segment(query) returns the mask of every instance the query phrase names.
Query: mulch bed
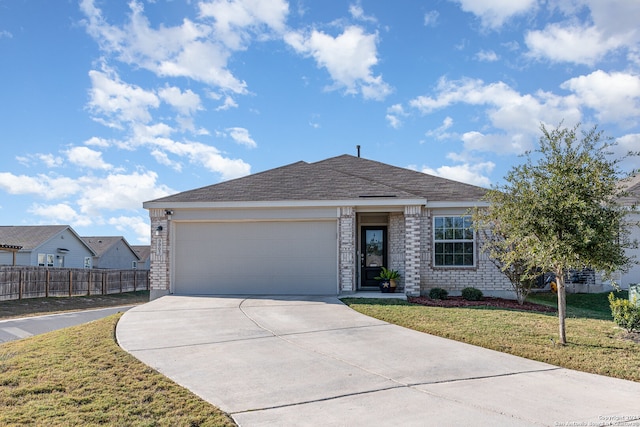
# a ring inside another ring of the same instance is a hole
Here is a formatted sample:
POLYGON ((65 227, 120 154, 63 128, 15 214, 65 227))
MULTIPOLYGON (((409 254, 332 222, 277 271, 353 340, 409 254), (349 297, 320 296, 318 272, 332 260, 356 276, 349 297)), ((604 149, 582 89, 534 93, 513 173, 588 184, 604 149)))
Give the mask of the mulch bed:
POLYGON ((470 301, 466 300, 461 297, 448 297, 444 300, 438 300, 422 296, 420 297, 408 297, 409 302, 427 306, 440 307, 476 307, 480 306, 501 308, 506 309, 524 310, 551 313, 555 313, 556 309, 548 306, 526 302, 521 306, 516 300, 502 299, 504 298, 485 297, 479 301, 470 301))

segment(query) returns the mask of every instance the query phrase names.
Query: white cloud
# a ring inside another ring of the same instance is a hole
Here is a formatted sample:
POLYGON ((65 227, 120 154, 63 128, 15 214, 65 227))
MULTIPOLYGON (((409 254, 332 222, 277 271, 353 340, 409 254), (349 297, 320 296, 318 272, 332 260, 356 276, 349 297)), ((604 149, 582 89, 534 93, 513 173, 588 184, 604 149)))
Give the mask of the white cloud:
POLYGON ((434 137, 439 140, 450 138, 452 135, 446 131, 452 126, 454 121, 451 117, 447 116, 443 121, 442 125, 435 129, 426 132, 426 136, 434 137))
POLYGON ((228 110, 232 108, 236 108, 239 106, 231 96, 226 96, 223 104, 216 108, 216 111, 223 111, 228 110))
POLYGON ((475 56, 476 59, 483 62, 494 62, 498 60, 499 56, 492 50, 482 50, 478 52, 477 52, 475 56))
POLYGON ((74 227, 91 226, 94 222, 89 216, 83 215, 79 215, 68 203, 49 204, 36 204, 31 205, 27 212, 40 217, 41 217, 44 223, 68 224, 74 227))
POLYGON ((51 168, 55 167, 59 167, 63 165, 64 161, 60 156, 53 156, 55 155, 48 153, 50 154, 37 154, 36 157, 41 161, 48 167, 51 168))
POLYGON ((261 38, 267 37, 270 30, 277 34, 282 33, 286 26, 286 21, 289 11, 288 3, 283 0, 214 0, 212 1, 203 1, 198 4, 201 18, 213 18, 215 21, 213 25, 215 36, 232 50, 239 50, 244 48, 251 37, 252 33, 261 38))
POLYGON ((74 147, 69 149, 65 153, 69 161, 74 164, 84 168, 94 169, 109 170, 114 167, 110 164, 106 163, 102 158, 102 153, 91 149, 87 147, 82 146, 80 147, 74 147))
POLYGON ((101 210, 136 210, 141 208, 144 201, 155 199, 171 194, 172 190, 166 186, 157 184, 157 173, 150 171, 136 172, 129 174, 111 174, 98 180, 92 177, 83 177, 78 180, 82 183, 83 189, 77 202, 83 215, 99 215, 101 210))
POLYGON ((566 81, 560 86, 564 89, 570 90, 575 93, 580 103, 596 110, 596 116, 602 122, 617 123, 625 125, 636 125, 640 117, 640 76, 618 72, 607 73, 601 70, 597 70, 588 75, 579 76, 566 81))
POLYGON ((172 27, 162 26, 158 29, 151 28, 148 20, 143 14, 143 6, 134 0, 129 3, 131 10, 129 20, 121 28, 107 23, 100 9, 95 6, 93 0, 82 0, 81 9, 87 17, 85 24, 87 31, 99 44, 102 50, 109 55, 115 55, 120 61, 149 70, 159 76, 172 77, 187 77, 226 90, 237 93, 246 93, 246 83, 237 79, 227 68, 227 63, 231 53, 228 47, 216 41, 213 35, 214 30, 211 26, 184 19, 182 25, 172 27))
POLYGON ((450 81, 441 77, 436 88, 436 97, 420 96, 410 101, 409 105, 425 114, 460 103, 488 107, 486 113, 491 125, 502 132, 487 135, 476 132, 468 133, 463 141, 467 147, 479 150, 485 149, 499 153, 510 153, 519 154, 531 147, 539 132, 540 123, 556 125, 562 118, 568 126, 581 120, 582 114, 578 100, 575 96, 558 96, 548 92, 539 91, 534 94, 521 94, 503 82, 486 84, 480 80, 467 78, 455 81, 450 81))
POLYGON ((83 143, 88 146, 93 146, 102 148, 106 148, 112 145, 112 142, 104 138, 96 137, 92 137, 90 138, 83 143))
POLYGON ((189 116, 193 114, 197 111, 203 109, 200 98, 199 96, 189 89, 183 92, 179 87, 166 87, 159 90, 158 94, 162 100, 170 105, 178 111, 182 115, 189 116))
POLYGON ((391 87, 378 76, 373 75, 372 68, 378 63, 377 50, 377 34, 367 34, 360 26, 349 26, 339 35, 335 37, 314 29, 310 33, 294 32, 287 33, 284 40, 297 52, 304 55, 313 57, 319 67, 326 68, 334 82, 327 90, 344 89, 346 94, 354 94, 361 93, 364 98, 380 100, 385 98, 392 91, 391 87))
POLYGON ((592 65, 602 58, 606 53, 623 45, 623 40, 615 37, 605 37, 601 31, 595 26, 571 25, 565 23, 555 24, 548 25, 544 30, 529 31, 525 36, 525 42, 529 50, 528 55, 538 59, 546 59, 559 62, 571 62, 579 64, 592 65))
POLYGON ((6 30, 2 30, 1 32, 0 30, 0 39, 5 38, 13 38, 13 34, 10 32, 6 30))
POLYGON ((466 12, 470 12, 480 18, 482 25, 488 28, 496 29, 500 27, 509 19, 514 16, 523 14, 535 8, 537 4, 537 0, 451 0, 460 5, 461 9, 466 12))
POLYGON ((122 82, 117 75, 109 75, 101 71, 91 70, 89 74, 92 84, 90 91, 89 107, 92 113, 105 115, 111 127, 121 128, 123 123, 138 122, 146 123, 152 120, 149 109, 159 107, 160 101, 154 93, 143 89, 138 86, 122 82))
POLYGON ((150 226, 148 218, 143 218, 139 216, 120 216, 114 217, 108 219, 107 223, 125 234, 132 230, 137 237, 137 242, 129 242, 130 244, 134 244, 138 243, 143 244, 148 244, 150 240, 150 226))
POLYGON ((435 27, 437 24, 439 16, 439 12, 436 10, 431 10, 433 11, 426 12, 424 16, 424 25, 428 27, 435 27))
MULTIPOLYGON (((636 133, 634 134, 628 134, 616 139, 617 145, 614 146, 612 150, 615 158, 621 158, 625 156, 630 152, 636 153, 640 152, 640 133, 636 133)), ((640 169, 640 156, 629 156, 621 163, 621 167, 625 168, 625 170, 636 170, 640 169)))
POLYGON ((408 115, 404 110, 403 106, 400 104, 395 104, 388 108, 387 110, 386 118, 390 125, 391 126, 396 129, 400 128, 402 124, 402 119, 408 115))
POLYGON ((226 130, 231 138, 237 143, 252 148, 258 147, 256 143, 251 137, 248 130, 244 128, 236 127, 228 128, 226 130))
POLYGON ((367 22, 376 23, 377 21, 376 17, 366 15, 360 3, 356 4, 353 4, 349 6, 349 12, 354 19, 367 22))
POLYGON ((0 172, 0 188, 9 194, 20 195, 24 195, 31 194, 49 200, 66 197, 74 194, 81 190, 81 186, 73 179, 65 177, 48 176, 41 174, 35 176, 21 175, 17 175, 7 172, 0 172))
POLYGON ((424 166, 421 171, 424 173, 439 176, 445 178, 483 187, 489 187, 491 183, 490 179, 486 175, 490 173, 494 169, 495 165, 493 162, 483 162, 474 164, 466 163, 460 165, 450 166, 445 165, 435 169, 424 166))

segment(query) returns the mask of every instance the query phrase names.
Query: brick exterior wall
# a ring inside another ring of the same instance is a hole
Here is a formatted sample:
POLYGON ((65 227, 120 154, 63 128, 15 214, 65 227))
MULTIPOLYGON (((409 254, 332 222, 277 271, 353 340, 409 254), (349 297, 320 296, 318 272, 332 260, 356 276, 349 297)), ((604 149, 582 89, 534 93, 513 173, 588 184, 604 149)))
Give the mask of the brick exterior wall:
MULTIPOLYGON (((516 298, 511 285, 506 277, 491 261, 486 254, 481 251, 482 242, 477 240, 475 253, 476 267, 461 267, 457 268, 433 267, 433 243, 432 222, 433 212, 427 209, 423 209, 420 219, 420 226, 422 238, 420 254, 421 263, 420 276, 420 295, 427 295, 430 289, 437 287, 445 289, 453 296, 460 295, 462 290, 466 287, 474 287, 483 291, 486 296, 495 296, 511 298, 516 298)), ((481 237, 476 233, 476 239, 481 237)))
POLYGON ((391 213, 389 217, 389 226, 388 230, 389 242, 389 265, 391 269, 398 270, 401 276, 397 283, 397 288, 396 292, 404 292, 405 274, 405 219, 403 213, 391 213))
POLYGON ((419 296, 421 288, 421 264, 422 259, 421 254, 421 242, 426 238, 421 232, 421 208, 418 206, 407 206, 404 213, 405 221, 405 258, 404 291, 407 296, 419 296))
POLYGON ((339 207, 338 236, 339 278, 339 292, 354 292, 356 288, 356 217, 355 208, 351 207, 339 207))
POLYGON ((163 209, 150 209, 151 231, 150 271, 150 299, 154 299, 167 294, 170 292, 170 237, 170 222, 163 209), (161 231, 156 231, 159 226, 163 227, 161 231))

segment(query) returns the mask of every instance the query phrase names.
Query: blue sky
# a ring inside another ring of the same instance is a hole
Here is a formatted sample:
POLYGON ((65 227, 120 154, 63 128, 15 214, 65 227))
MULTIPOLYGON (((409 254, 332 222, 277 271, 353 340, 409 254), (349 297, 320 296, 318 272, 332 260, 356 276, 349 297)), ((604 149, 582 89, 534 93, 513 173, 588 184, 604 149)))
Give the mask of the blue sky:
MULTIPOLYGON (((568 127, 580 121, 585 129, 595 124, 618 141, 617 154, 640 148, 640 2, 633 0, 453 0, 449 1, 235 0, 76 1, 0 0, 0 144, 0 225, 69 224, 82 235, 124 235, 132 245, 149 242, 148 212, 141 207, 144 201, 300 161, 312 162, 346 153, 355 155, 360 144, 363 157, 487 187, 500 182, 506 171, 523 160, 520 154, 535 147, 541 122, 554 128, 562 119, 568 127)), ((640 167, 628 161, 624 168, 640 167)))

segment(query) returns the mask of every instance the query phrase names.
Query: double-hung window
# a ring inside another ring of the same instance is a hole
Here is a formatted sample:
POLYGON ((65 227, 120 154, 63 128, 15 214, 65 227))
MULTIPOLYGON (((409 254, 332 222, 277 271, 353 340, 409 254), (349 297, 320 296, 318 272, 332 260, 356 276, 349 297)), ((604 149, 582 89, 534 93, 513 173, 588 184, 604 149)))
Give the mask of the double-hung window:
POLYGON ((470 216, 435 216, 434 221, 434 266, 457 267, 473 267, 475 264, 475 246, 474 233, 470 216))

